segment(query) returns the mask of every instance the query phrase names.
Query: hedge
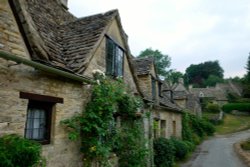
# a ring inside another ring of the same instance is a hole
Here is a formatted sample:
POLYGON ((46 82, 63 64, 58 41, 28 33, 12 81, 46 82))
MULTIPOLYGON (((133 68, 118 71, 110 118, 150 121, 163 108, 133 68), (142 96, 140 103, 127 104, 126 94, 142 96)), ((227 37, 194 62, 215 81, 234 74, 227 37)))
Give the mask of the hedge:
POLYGON ((0 137, 0 166, 3 167, 31 167, 35 164, 38 163, 41 158, 41 145, 36 142, 25 139, 19 136, 12 134, 14 135, 7 135, 0 137))
POLYGON ((161 138, 163 137, 154 140, 154 162, 156 167, 172 167, 174 162, 175 154, 175 149, 174 144, 171 139, 161 138))
POLYGON ((243 111, 246 112, 250 112, 250 103, 230 103, 223 105, 222 110, 225 112, 231 112, 233 110, 243 111))

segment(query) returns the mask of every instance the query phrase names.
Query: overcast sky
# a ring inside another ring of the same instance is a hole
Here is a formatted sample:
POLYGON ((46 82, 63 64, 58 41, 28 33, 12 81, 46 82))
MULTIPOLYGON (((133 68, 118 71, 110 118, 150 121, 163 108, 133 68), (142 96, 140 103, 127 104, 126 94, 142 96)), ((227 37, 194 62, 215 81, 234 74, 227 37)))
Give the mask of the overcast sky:
POLYGON ((246 72, 245 68, 248 55, 250 51, 250 0, 145 0, 141 1, 137 0, 69 0, 69 9, 76 17, 82 17, 98 13, 103 13, 112 9, 118 9, 119 11, 123 27, 129 38, 129 44, 132 54, 136 56, 143 50, 147 48, 158 49, 164 54, 170 55, 172 64, 170 68, 183 72, 190 65, 212 60, 219 60, 220 64, 224 70, 225 77, 243 76, 246 72))

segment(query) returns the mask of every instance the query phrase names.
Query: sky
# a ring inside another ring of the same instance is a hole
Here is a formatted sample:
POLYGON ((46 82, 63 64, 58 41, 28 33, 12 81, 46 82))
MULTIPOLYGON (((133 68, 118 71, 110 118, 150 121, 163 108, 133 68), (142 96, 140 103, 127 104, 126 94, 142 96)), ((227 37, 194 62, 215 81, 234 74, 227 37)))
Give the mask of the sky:
POLYGON ((158 49, 163 53, 171 57, 171 68, 184 73, 187 67, 193 64, 198 64, 207 61, 211 61, 218 60, 221 66, 224 70, 224 77, 226 78, 238 76, 242 77, 246 72, 246 65, 250 50, 250 0, 142 0, 69 0, 68 5, 69 11, 78 17, 83 17, 94 14, 101 13, 114 9, 118 9, 120 15, 123 28, 128 36, 131 53, 136 57, 139 53, 147 48, 158 49))

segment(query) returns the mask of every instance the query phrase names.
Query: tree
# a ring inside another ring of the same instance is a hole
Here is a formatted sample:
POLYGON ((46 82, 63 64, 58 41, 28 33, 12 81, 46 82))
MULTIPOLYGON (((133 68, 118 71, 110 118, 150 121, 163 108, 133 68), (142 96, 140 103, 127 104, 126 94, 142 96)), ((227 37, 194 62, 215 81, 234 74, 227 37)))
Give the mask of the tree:
POLYGON ((248 58, 247 62, 247 66, 246 67, 247 73, 245 77, 245 81, 249 84, 250 84, 250 52, 248 58))
POLYGON ((221 79, 223 79, 223 75, 224 71, 217 60, 215 61, 209 61, 202 63, 194 65, 195 64, 190 65, 186 70, 185 76, 186 82, 186 83, 190 84, 197 85, 197 87, 202 87, 206 86, 205 83, 205 82, 208 78, 211 75, 215 76, 221 79))
POLYGON ((165 81, 168 82, 173 83, 171 84, 178 83, 178 81, 179 79, 184 77, 184 74, 180 72, 175 70, 176 69, 170 69, 168 72, 167 76, 165 77, 165 81))
POLYGON ((247 72, 243 79, 243 85, 244 83, 243 88, 244 86, 243 91, 243 97, 248 98, 250 98, 250 52, 248 58, 247 62, 246 67, 247 72))
POLYGON ((213 87, 217 84, 215 83, 222 83, 225 81, 223 79, 217 76, 213 75, 209 75, 209 77, 204 81, 204 85, 207 86, 213 87))
POLYGON ((156 65, 156 71, 159 76, 166 78, 167 74, 168 76, 168 70, 167 72, 166 68, 170 67, 171 63, 171 59, 168 55, 162 54, 162 52, 156 49, 157 50, 153 50, 152 48, 148 48, 146 49, 140 53, 138 57, 153 57, 156 65))

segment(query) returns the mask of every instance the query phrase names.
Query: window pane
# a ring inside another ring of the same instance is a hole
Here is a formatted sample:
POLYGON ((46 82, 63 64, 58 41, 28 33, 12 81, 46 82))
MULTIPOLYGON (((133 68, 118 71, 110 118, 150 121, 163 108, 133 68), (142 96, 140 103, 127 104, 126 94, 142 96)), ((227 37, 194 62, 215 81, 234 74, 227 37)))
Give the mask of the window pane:
POLYGON ((116 58, 117 62, 116 60, 116 65, 117 69, 116 67, 117 75, 118 76, 122 76, 123 74, 123 52, 118 46, 116 50, 116 54, 117 60, 116 58))
POLYGON ((45 114, 46 111, 43 109, 29 108, 28 111, 27 115, 27 119, 25 133, 25 137, 29 139, 41 140, 45 139, 46 123, 46 119, 45 114))
POLYGON ((107 43, 106 48, 107 46, 106 55, 106 73, 110 75, 114 75, 114 68, 115 64, 114 61, 115 55, 114 57, 115 53, 115 47, 113 42, 109 39, 107 39, 107 43))

